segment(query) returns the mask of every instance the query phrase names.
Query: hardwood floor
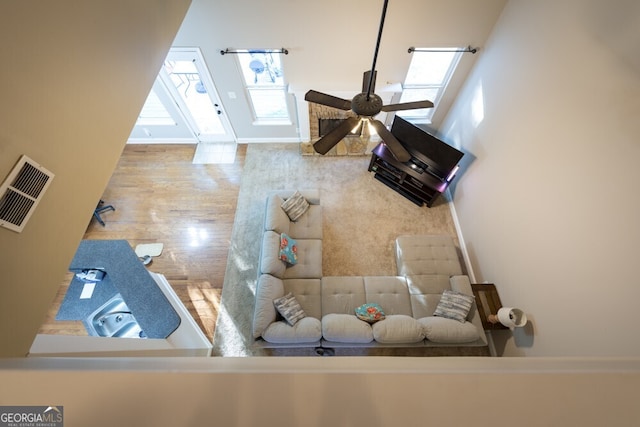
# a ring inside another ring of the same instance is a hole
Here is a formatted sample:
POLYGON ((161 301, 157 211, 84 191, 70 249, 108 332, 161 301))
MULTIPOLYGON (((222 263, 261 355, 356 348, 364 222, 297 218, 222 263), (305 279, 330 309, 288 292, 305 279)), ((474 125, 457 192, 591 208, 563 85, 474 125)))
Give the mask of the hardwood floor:
MULTIPOLYGON (((84 239, 126 239, 133 248, 142 243, 164 243, 163 253, 148 266, 149 270, 164 275, 178 296, 209 339, 213 339, 226 266, 241 177, 247 145, 238 145, 235 162, 231 164, 191 164, 196 145, 155 145, 127 145, 103 195, 104 203, 113 205, 116 210, 103 213, 104 227, 93 218, 84 235, 84 239)), ((45 334, 88 335, 81 321, 54 321, 72 276, 70 272, 63 282, 39 332, 45 334)))

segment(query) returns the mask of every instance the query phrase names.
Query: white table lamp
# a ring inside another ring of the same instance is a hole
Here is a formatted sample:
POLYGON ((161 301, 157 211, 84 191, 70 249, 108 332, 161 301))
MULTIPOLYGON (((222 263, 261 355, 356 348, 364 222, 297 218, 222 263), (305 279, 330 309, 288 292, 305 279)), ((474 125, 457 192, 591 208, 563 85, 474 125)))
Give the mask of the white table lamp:
POLYGON ((527 322, 527 318, 525 313, 521 310, 517 308, 512 308, 504 307, 499 309, 497 315, 490 315, 488 319, 490 323, 497 323, 499 322, 506 327, 511 328, 524 326, 527 322))

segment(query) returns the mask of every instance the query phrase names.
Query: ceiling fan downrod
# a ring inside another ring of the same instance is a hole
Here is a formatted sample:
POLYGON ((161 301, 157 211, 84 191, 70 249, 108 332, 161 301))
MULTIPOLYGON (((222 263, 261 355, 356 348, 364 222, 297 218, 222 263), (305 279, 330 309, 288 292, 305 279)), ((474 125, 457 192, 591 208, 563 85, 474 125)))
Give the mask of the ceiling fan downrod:
POLYGON ((378 33, 371 70, 371 74, 369 80, 366 97, 367 101, 370 99, 371 92, 375 75, 375 70, 382 34, 388 4, 388 0, 384 0, 384 1, 378 33))

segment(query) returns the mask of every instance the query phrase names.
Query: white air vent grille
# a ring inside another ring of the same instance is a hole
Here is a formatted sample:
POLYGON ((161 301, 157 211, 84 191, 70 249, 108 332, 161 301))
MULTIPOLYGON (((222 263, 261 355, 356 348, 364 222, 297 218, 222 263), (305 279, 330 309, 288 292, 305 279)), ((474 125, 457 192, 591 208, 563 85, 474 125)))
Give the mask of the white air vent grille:
POLYGON ((51 172, 29 158, 23 155, 0 188, 0 226, 4 227, 17 232, 21 232, 41 199, 54 176, 51 172))

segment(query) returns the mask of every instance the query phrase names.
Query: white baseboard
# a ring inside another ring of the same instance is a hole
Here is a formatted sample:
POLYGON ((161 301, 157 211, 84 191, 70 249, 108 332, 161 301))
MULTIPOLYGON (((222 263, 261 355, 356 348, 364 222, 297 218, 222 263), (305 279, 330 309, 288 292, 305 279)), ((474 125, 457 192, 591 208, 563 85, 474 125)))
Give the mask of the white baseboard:
POLYGON ((165 139, 157 138, 150 139, 142 138, 131 138, 127 140, 127 144, 196 144, 199 142, 194 139, 183 139, 169 138, 165 139))
POLYGON ((447 193, 449 204, 450 210, 456 231, 466 269, 471 283, 476 283, 475 275, 472 267, 469 255, 467 250, 466 245, 458 218, 453 199, 449 193, 447 193))
POLYGON ((298 143, 303 142, 297 137, 292 137, 288 138, 237 138, 237 143, 298 143))
MULTIPOLYGON (((477 283, 466 246, 455 207, 452 197, 447 189, 447 196, 451 213, 463 258, 467 270, 467 274, 471 283, 477 283)), ((498 357, 491 331, 484 331, 487 341, 491 357, 498 357)))

